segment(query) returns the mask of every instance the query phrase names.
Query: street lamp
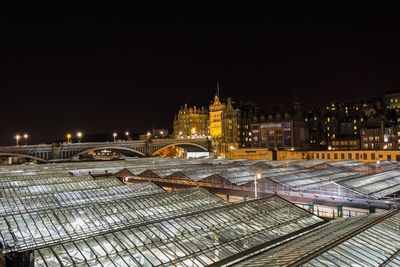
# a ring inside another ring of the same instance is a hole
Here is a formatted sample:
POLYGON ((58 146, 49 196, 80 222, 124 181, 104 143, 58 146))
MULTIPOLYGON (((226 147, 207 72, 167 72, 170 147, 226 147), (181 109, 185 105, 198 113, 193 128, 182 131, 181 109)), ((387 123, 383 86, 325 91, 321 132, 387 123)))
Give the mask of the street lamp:
POLYGON ((256 181, 261 178, 261 173, 256 173, 255 175, 255 179, 254 184, 255 192, 254 194, 256 199, 258 198, 257 185, 258 182, 256 181))
POLYGON ((126 137, 127 142, 129 138, 129 132, 127 130, 125 133, 126 137))
POLYGON ((117 133, 115 132, 113 133, 114 143, 116 141, 117 133))
POLYGON ((79 144, 81 142, 82 134, 82 132, 78 132, 77 135, 79 144))
POLYGON ((27 145, 28 134, 25 133, 23 137, 24 137, 25 141, 25 145, 27 145))
POLYGON ((18 133, 15 137, 16 141, 16 146, 18 146, 19 138, 20 140, 20 136, 18 133))
POLYGON ((147 137, 150 138, 151 134, 150 132, 147 132, 147 137))
POLYGON ((70 143, 72 135, 69 133, 66 135, 67 139, 67 143, 70 143))

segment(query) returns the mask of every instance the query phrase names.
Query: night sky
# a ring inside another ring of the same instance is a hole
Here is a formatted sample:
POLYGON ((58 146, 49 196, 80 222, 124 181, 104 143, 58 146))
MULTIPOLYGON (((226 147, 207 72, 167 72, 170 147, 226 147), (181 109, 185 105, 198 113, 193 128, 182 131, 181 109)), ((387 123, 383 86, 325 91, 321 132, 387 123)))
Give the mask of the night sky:
POLYGON ((17 133, 30 133, 30 143, 49 142, 60 139, 68 132, 107 133, 118 131, 144 132, 151 127, 162 128, 171 127, 174 113, 187 101, 192 105, 208 105, 215 92, 216 82, 220 81, 221 95, 263 104, 274 103, 291 104, 297 91, 300 102, 306 107, 328 103, 333 100, 345 101, 381 96, 385 91, 399 89, 400 81, 399 68, 400 57, 399 24, 396 7, 361 7, 357 5, 300 7, 286 2, 285 6, 250 9, 243 8, 233 9, 140 9, 122 6, 96 5, 56 8, 43 7, 21 8, 14 7, 2 8, 0 22, 0 84, 1 96, 0 145, 14 144, 13 136, 17 133))

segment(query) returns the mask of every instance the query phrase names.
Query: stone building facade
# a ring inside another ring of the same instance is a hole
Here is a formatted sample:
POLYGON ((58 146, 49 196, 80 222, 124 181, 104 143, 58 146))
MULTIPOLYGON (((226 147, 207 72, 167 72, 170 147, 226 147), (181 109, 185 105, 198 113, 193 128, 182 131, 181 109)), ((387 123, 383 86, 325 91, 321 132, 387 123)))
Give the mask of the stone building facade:
POLYGON ((173 124, 173 134, 174 138, 189 138, 204 137, 209 135, 209 116, 207 108, 201 107, 199 108, 195 106, 189 108, 186 103, 178 112, 175 116, 173 124))

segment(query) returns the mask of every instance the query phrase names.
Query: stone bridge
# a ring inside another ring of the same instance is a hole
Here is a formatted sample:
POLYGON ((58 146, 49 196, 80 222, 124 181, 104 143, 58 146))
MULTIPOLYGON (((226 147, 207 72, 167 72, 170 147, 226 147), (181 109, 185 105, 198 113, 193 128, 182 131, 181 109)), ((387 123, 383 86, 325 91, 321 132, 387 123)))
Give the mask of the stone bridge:
POLYGON ((0 146, 0 156, 19 157, 45 162, 50 160, 67 159, 71 159, 77 156, 94 151, 107 149, 108 150, 120 151, 121 153, 125 152, 139 156, 146 157, 154 156, 158 152, 168 147, 174 146, 178 146, 190 151, 190 150, 201 151, 211 151, 211 146, 209 140, 206 138, 198 138, 196 139, 159 139, 141 140, 117 142, 97 142, 75 143, 58 143, 48 144, 30 145, 8 146, 0 146))

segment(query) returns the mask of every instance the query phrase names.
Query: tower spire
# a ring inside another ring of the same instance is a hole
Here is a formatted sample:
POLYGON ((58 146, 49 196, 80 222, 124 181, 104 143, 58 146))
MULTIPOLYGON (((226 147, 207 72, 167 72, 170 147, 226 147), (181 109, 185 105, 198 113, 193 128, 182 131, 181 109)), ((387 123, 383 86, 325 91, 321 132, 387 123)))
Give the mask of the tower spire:
POLYGON ((217 82, 217 94, 216 94, 219 98, 219 82, 217 82))

